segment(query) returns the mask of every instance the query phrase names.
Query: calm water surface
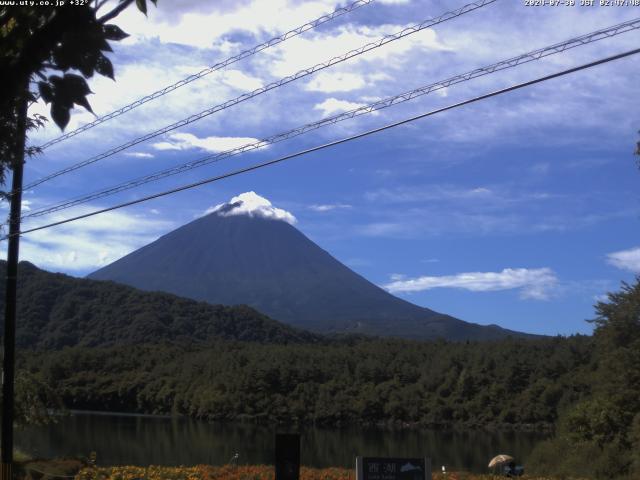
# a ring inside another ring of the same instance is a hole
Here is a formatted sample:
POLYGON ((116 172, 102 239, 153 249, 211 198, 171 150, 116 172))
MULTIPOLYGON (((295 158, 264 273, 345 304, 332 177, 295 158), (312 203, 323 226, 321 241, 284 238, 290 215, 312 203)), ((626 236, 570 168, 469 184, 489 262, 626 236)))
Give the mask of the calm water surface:
MULTIPOLYGON (((288 433, 292 430, 249 424, 231 424, 209 423, 182 418, 115 415, 76 412, 72 416, 60 418, 57 424, 45 427, 32 427, 16 431, 16 445, 24 451, 43 457, 74 455, 86 455, 95 450, 99 464, 108 465, 163 465, 226 464, 237 451, 240 464, 273 464, 274 432, 288 433)), ((489 459, 502 452, 515 456, 523 464, 537 442, 545 438, 545 434, 526 432, 444 431, 428 430, 389 430, 354 428, 342 429, 306 428, 300 429, 302 464, 315 467, 341 466, 352 468, 357 455, 368 456, 426 456, 431 458, 434 468, 445 465, 452 469, 459 468, 475 472, 484 472, 489 459)))

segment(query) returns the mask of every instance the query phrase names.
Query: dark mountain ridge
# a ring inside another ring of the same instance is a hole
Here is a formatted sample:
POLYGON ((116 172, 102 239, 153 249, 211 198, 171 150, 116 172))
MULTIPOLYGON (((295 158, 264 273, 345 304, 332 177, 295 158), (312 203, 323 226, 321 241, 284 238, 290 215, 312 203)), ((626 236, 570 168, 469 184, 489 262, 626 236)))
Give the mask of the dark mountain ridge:
POLYGON ((410 303, 390 294, 349 269, 287 222, 255 215, 228 215, 243 202, 225 204, 216 211, 189 223, 89 275, 91 279, 110 280, 150 291, 162 291, 215 304, 247 304, 275 319, 300 328, 326 333, 354 333, 417 339, 486 340, 527 335, 493 326, 484 326, 466 322, 410 303))
MULTIPOLYGON (((144 292, 128 286, 67 276, 43 271, 26 261, 19 264, 17 328, 16 344, 19 349, 58 349, 71 346, 101 347, 170 342, 188 344, 206 344, 215 340, 229 340, 284 344, 291 343, 317 343, 325 341, 321 336, 299 330, 275 321, 247 306, 233 306, 213 305, 160 292, 144 292)), ((0 261, 0 277, 6 277, 6 261, 0 261)), ((4 311, 4 296, 1 297, 0 306, 4 311)))

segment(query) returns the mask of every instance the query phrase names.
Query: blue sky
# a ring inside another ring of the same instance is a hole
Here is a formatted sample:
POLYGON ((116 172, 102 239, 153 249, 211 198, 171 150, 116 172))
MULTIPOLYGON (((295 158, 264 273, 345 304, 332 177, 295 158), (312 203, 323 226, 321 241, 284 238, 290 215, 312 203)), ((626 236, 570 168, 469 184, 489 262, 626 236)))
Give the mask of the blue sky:
MULTIPOLYGON (((422 120, 399 128, 272 167, 123 210, 23 236, 21 255, 43 268, 81 276, 112 261, 243 192, 253 191, 295 216, 298 228, 331 254, 373 282, 410 301, 474 322, 545 334, 590 333, 594 302, 640 272, 638 172, 633 152, 640 127, 638 57, 632 57, 422 120)), ((500 0, 495 3, 273 91, 25 192, 25 207, 30 211, 322 118, 482 66, 640 16, 640 7, 527 7, 522 1, 500 0)), ((161 2, 146 18, 132 9, 117 21, 132 36, 113 48, 117 81, 93 78, 91 102, 98 116, 336 8, 334 1, 249 0, 238 2, 161 2)), ((378 0, 342 18, 251 57, 45 151, 26 165, 26 183, 309 66, 463 5, 464 1, 378 0)), ((549 73, 637 47, 640 34, 635 31, 462 84, 371 115, 367 115, 253 152, 97 201, 26 222, 27 228, 141 196, 303 149, 549 73)), ((54 125, 30 136, 35 145, 59 135, 54 125)), ((68 131, 93 119, 90 113, 75 110, 68 131)), ((33 111, 47 113, 45 105, 34 105, 33 111)))

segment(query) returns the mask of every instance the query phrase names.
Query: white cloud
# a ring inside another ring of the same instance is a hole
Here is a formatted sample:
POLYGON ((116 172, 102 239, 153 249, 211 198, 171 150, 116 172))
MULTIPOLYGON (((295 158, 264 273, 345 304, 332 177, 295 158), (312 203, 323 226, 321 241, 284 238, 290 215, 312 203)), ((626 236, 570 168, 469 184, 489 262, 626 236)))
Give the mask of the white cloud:
POLYGON ((331 11, 335 8, 334 0, 319 0, 294 3, 284 0, 254 0, 249 2, 232 2, 232 7, 226 11, 214 11, 204 12, 196 10, 183 12, 177 11, 171 16, 166 15, 163 8, 150 9, 147 21, 140 21, 140 14, 133 9, 124 12, 118 19, 118 24, 132 36, 123 43, 132 44, 147 39, 157 38, 163 43, 177 43, 202 48, 212 47, 224 51, 229 51, 229 41, 224 37, 234 31, 245 31, 257 36, 266 32, 271 35, 294 28, 331 11))
POLYGON ((140 152, 125 152, 124 155, 127 156, 137 158, 154 158, 154 155, 150 153, 140 152))
MULTIPOLYGON (((192 113, 202 111, 204 106, 210 106, 214 98, 231 98, 235 89, 246 87, 240 77, 221 75, 217 77, 213 76, 211 82, 202 81, 194 82, 163 97, 161 101, 153 101, 126 114, 126 121, 108 122, 84 134, 78 138, 95 140, 97 145, 101 145, 107 140, 113 142, 129 140, 134 134, 152 131, 185 117, 185 112, 192 113), (235 80, 238 84, 233 86, 235 80)), ((199 71, 199 63, 191 66, 177 63, 178 61, 187 62, 193 57, 179 57, 170 50, 164 53, 164 59, 153 57, 136 63, 116 64, 116 83, 108 78, 96 75, 89 80, 89 85, 94 94, 87 98, 98 116, 104 115, 131 102, 163 88, 185 77, 184 71, 195 72, 199 71), (167 68, 165 64, 171 64, 173 68, 167 68)), ((72 111, 71 119, 65 131, 70 131, 96 119, 93 115, 81 108, 77 108, 72 111)), ((51 120, 44 128, 34 132, 32 139, 39 143, 60 135, 60 131, 51 120)), ((30 114, 39 113, 48 117, 50 107, 39 101, 30 108, 30 114)))
MULTIPOLYGON (((45 269, 84 273, 101 267, 112 262, 152 241, 172 227, 172 223, 158 219, 149 219, 142 216, 121 211, 114 211, 23 235, 21 243, 21 259, 29 261, 45 269)), ((67 212, 50 216, 44 221, 25 223, 24 230, 46 223, 53 222, 94 210, 96 206, 83 206, 67 212)))
POLYGON ((607 255, 607 262, 618 268, 640 274, 640 247, 631 248, 631 249, 614 252, 607 255))
MULTIPOLYGON (((265 57, 269 58, 265 63, 265 67, 269 67, 272 74, 279 76, 291 75, 295 72, 325 62, 330 59, 377 41, 386 35, 398 33, 414 24, 396 25, 391 24, 374 26, 354 25, 347 24, 327 33, 321 32, 313 32, 308 35, 296 37, 289 40, 276 49, 265 51, 265 57)), ((360 56, 349 61, 348 67, 351 74, 362 76, 362 70, 374 61, 379 68, 378 62, 385 61, 387 68, 401 64, 406 60, 408 54, 428 50, 446 51, 450 49, 439 40, 435 30, 428 28, 407 36, 401 40, 393 41, 380 48, 371 50, 360 56)), ((327 82, 330 87, 332 82, 327 82)), ((382 78, 375 77, 374 80, 382 78)))
POLYGON ((496 199, 503 203, 508 200, 505 194, 498 195, 491 188, 483 187, 467 188, 449 185, 430 185, 419 188, 408 187, 391 189, 383 188, 365 193, 365 198, 370 201, 382 201, 390 203, 421 202, 437 200, 453 200, 476 202, 482 200, 486 201, 491 200, 495 201, 496 199))
POLYGON ((354 73, 332 72, 321 72, 313 77, 306 85, 305 89, 311 91, 318 91, 327 93, 336 92, 346 92, 362 88, 367 85, 367 83, 362 75, 354 73))
POLYGON ((219 204, 206 210, 203 215, 215 213, 221 216, 228 216, 245 215, 251 217, 256 216, 273 220, 281 220, 293 225, 298 221, 294 215, 287 211, 273 206, 270 201, 252 191, 249 191, 234 197, 227 203, 219 204))
POLYGON ((309 209, 318 212, 325 212, 338 209, 348 209, 352 208, 352 206, 348 204, 316 204, 309 206, 309 209))
MULTIPOLYGON (((197 148, 203 150, 211 152, 221 152, 234 149, 245 145, 259 142, 259 139, 248 137, 219 137, 215 136, 200 138, 195 135, 187 133, 176 133, 169 135, 169 141, 160 142, 152 144, 152 147, 158 150, 185 150, 197 148)), ((259 147, 261 148, 267 147, 266 145, 259 147)))
POLYGON ((408 228, 406 224, 395 222, 376 222, 364 225, 358 228, 358 233, 367 236, 371 236, 375 237, 380 236, 389 236, 393 237, 406 235, 408 228))
POLYGON ((549 299, 553 290, 558 284, 558 280, 554 272, 548 268, 531 269, 523 268, 508 268, 498 272, 471 272, 445 276, 424 276, 411 279, 397 278, 392 278, 392 282, 383 287, 393 293, 402 292, 415 292, 429 290, 435 288, 458 288, 476 292, 497 291, 515 289, 520 290, 520 298, 542 300, 549 299))
POLYGON ((323 116, 327 116, 336 113, 348 111, 356 109, 366 105, 362 103, 351 102, 334 98, 329 98, 320 103, 315 105, 314 109, 318 110, 322 110, 323 116))
POLYGON ((239 70, 227 70, 219 73, 220 80, 224 83, 236 89, 251 91, 255 90, 263 86, 263 82, 259 78, 248 75, 239 70))

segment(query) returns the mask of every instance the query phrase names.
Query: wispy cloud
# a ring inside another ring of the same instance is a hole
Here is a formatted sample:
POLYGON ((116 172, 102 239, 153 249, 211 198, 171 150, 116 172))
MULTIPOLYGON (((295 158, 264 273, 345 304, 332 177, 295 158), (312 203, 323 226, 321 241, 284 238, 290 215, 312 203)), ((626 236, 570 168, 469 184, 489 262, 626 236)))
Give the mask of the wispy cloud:
POLYGON ((552 295, 554 289, 558 283, 558 279, 553 271, 549 268, 528 269, 524 268, 506 268, 499 272, 470 272, 444 276, 424 276, 408 279, 403 276, 396 274, 390 279, 393 281, 383 286, 392 293, 405 292, 416 292, 429 290, 435 288, 454 288, 463 289, 475 292, 485 292, 518 289, 522 299, 548 300, 552 295))
POLYGON ((640 247, 637 247, 629 249, 615 252, 607 254, 607 262, 618 268, 640 274, 640 247))
POLYGON ((213 152, 220 152, 236 148, 248 144, 259 142, 259 139, 248 137, 223 137, 213 136, 201 138, 189 133, 178 133, 170 135, 167 141, 159 142, 152 145, 156 150, 181 150, 198 149, 213 152))
POLYGON ((334 92, 346 92, 359 89, 365 87, 367 84, 363 76, 355 73, 348 73, 338 72, 334 73, 325 72, 318 74, 306 84, 306 89, 310 91, 318 91, 327 93, 334 92))
POLYGON ((322 102, 317 104, 312 107, 316 110, 321 110, 324 116, 330 115, 336 113, 348 111, 356 109, 365 105, 364 103, 350 102, 350 101, 335 99, 337 98, 328 98, 322 102))
POLYGON ((124 156, 127 156, 137 158, 154 158, 154 155, 150 153, 140 152, 125 152, 124 156))
MULTIPOLYGON (((21 243, 21 258, 46 269, 85 273, 108 264, 154 240, 173 226, 171 222, 158 218, 150 219, 144 216, 121 211, 114 211, 40 231, 24 234, 21 243)), ((68 215, 77 215, 87 213, 98 207, 94 205, 75 208, 65 214, 57 214, 47 218, 47 222, 32 222, 25 224, 26 229, 40 224, 63 219, 68 215)))
POLYGON ((351 209, 353 205, 345 204, 315 204, 308 207, 311 211, 322 212, 326 212, 338 209, 351 209))
POLYGON ((125 31, 133 33, 132 37, 124 41, 129 45, 146 40, 158 39, 164 43, 175 43, 200 48, 215 48, 223 50, 228 41, 226 36, 235 31, 245 32, 255 36, 268 32, 272 34, 282 31, 282 25, 297 26, 314 18, 332 11, 336 7, 332 0, 313 0, 306 2, 294 3, 287 0, 271 0, 267 2, 259 0, 238 2, 223 1, 215 2, 179 2, 179 6, 172 8, 172 2, 167 2, 167 6, 149 10, 149 21, 141 23, 138 12, 126 11, 119 17, 119 23, 125 31))

